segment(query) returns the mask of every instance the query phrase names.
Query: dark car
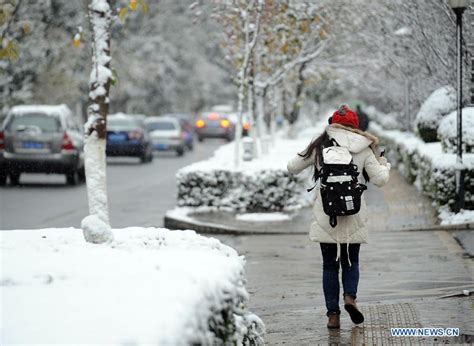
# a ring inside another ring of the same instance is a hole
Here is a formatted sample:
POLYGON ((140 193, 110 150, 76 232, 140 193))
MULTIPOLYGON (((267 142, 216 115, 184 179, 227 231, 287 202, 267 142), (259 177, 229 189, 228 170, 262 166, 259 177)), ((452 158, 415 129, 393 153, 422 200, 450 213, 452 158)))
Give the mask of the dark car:
POLYGON ((152 147, 150 138, 147 132, 144 128, 141 121, 135 117, 122 114, 115 115, 111 115, 107 117, 107 135, 106 156, 115 156, 138 157, 142 163, 151 162, 153 159, 152 147))
POLYGON ((9 175, 11 185, 18 185, 21 174, 25 172, 32 173, 48 173, 65 174, 67 183, 73 185, 80 180, 85 180, 83 146, 83 132, 79 118, 74 116, 66 105, 51 106, 47 105, 26 105, 13 107, 6 117, 3 128, 0 132, 0 185, 4 185, 9 175))
POLYGON ((194 117, 192 114, 186 113, 168 113, 170 114, 165 114, 164 117, 171 117, 176 118, 179 120, 183 133, 184 131, 185 141, 186 146, 189 150, 193 150, 194 146, 194 117))
POLYGON ((204 112, 206 113, 201 113, 195 123, 195 131, 199 141, 201 142, 206 138, 223 138, 229 141, 233 141, 235 134, 235 124, 231 121, 225 115, 215 112, 204 112))

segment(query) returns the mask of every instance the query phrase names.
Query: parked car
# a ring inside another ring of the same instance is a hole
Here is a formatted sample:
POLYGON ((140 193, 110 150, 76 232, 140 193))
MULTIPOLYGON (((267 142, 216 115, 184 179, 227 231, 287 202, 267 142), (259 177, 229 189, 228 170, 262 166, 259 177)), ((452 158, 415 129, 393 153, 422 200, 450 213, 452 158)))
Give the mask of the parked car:
POLYGON ((235 124, 229 120, 226 116, 216 112, 205 112, 201 113, 195 123, 195 131, 197 135, 200 142, 207 138, 223 138, 229 141, 233 141, 235 134, 235 124))
POLYGON ((25 172, 32 173, 50 173, 65 174, 68 185, 74 185, 80 180, 85 181, 83 146, 83 132, 80 120, 76 117, 66 105, 26 105, 13 107, 9 112, 0 131, 0 185, 5 185, 8 176, 12 185, 19 185, 20 175, 25 172))
POLYGON ((116 156, 139 157, 142 163, 152 162, 153 158, 152 148, 150 138, 140 119, 121 113, 119 114, 111 115, 107 117, 107 135, 106 156, 116 156))
POLYGON ((161 117, 148 117, 145 121, 146 127, 150 135, 152 141, 153 149, 159 151, 176 151, 177 155, 180 156, 184 155, 186 144, 186 133, 183 129, 179 120, 173 117, 159 116, 161 117))
POLYGON ((181 127, 183 131, 185 134, 185 140, 186 146, 189 150, 193 150, 194 146, 194 117, 192 114, 186 113, 172 113, 163 115, 165 117, 171 117, 176 118, 180 121, 181 127))

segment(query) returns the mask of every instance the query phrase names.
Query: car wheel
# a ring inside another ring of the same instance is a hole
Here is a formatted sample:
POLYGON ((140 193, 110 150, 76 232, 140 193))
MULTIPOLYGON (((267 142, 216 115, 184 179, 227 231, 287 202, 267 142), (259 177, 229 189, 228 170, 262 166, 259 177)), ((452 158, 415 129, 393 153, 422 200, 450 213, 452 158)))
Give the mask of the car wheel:
POLYGON ((6 185, 7 178, 7 174, 5 173, 0 173, 0 186, 2 186, 6 185))
POLYGON ((22 173, 10 173, 9 176, 10 180, 10 184, 13 186, 15 186, 19 185, 20 178, 20 174, 22 173))
POLYGON ((178 148, 177 151, 176 150, 178 156, 183 156, 184 154, 184 147, 180 147, 182 148, 178 148))
POLYGON ((71 171, 73 172, 66 173, 66 180, 67 184, 73 186, 77 184, 78 182, 78 177, 79 175, 77 171, 71 171))

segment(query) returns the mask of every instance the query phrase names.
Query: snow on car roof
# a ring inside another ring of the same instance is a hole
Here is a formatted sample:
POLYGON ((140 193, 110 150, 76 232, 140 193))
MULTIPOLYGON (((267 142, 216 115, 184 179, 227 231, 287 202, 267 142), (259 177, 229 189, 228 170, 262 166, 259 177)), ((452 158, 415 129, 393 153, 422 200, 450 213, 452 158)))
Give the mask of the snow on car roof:
POLYGON ((71 113, 70 109, 64 104, 59 105, 21 105, 12 107, 9 113, 17 115, 29 114, 34 113, 39 113, 47 115, 58 115, 63 116, 71 113))
POLYGON ((166 116, 150 116, 152 117, 148 117, 145 119, 145 123, 158 122, 171 122, 176 123, 179 121, 175 118, 166 116))

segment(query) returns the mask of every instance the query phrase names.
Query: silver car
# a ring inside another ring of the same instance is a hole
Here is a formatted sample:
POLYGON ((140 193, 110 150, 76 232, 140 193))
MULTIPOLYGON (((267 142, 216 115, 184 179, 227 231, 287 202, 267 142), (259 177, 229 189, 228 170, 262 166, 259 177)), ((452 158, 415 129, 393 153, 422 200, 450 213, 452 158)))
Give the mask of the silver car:
POLYGON ((20 175, 25 172, 36 173, 55 173, 64 174, 68 184, 73 185, 80 180, 84 181, 83 130, 77 117, 75 117, 66 105, 51 106, 39 105, 29 105, 12 107, 5 120, 0 135, 0 185, 4 185, 9 175, 11 185, 19 184, 20 175))
POLYGON ((186 144, 186 134, 180 123, 179 119, 168 117, 149 117, 145 119, 145 125, 148 132, 149 132, 153 148, 156 151, 176 151, 177 155, 180 156, 184 155, 186 144))

